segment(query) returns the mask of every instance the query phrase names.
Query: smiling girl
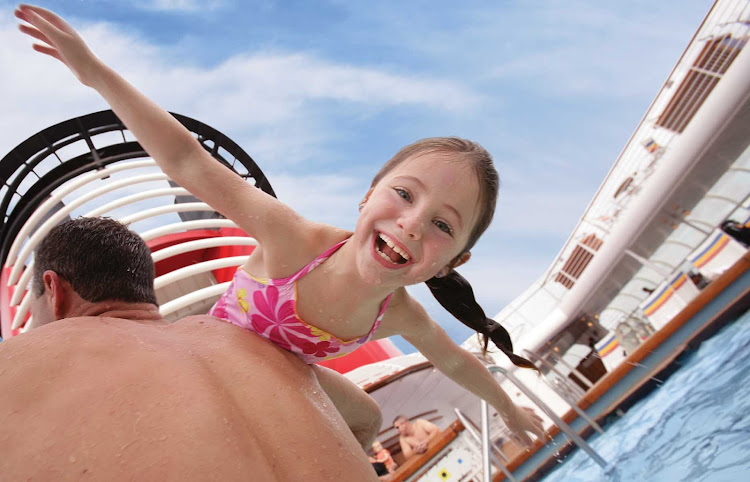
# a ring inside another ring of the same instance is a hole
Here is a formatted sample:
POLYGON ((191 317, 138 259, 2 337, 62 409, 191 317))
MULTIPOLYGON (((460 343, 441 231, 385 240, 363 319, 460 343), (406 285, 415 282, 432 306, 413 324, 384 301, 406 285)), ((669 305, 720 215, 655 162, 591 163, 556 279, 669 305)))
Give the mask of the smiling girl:
MULTIPOLYGON (((493 218, 499 179, 489 154, 478 144, 458 138, 430 138, 402 148, 376 175, 360 206, 360 215, 353 232, 305 219, 288 206, 251 185, 213 159, 182 125, 98 59, 72 27, 47 9, 21 5, 14 14, 29 25, 20 25, 21 31, 40 41, 33 49, 62 61, 83 84, 93 88, 103 97, 166 174, 259 241, 257 248, 236 274, 229 289, 209 313, 247 329, 300 356, 309 364, 349 353, 369 340, 400 334, 446 375, 492 405, 523 444, 532 442, 526 431, 542 436, 541 420, 530 411, 514 405, 488 370, 475 357, 455 344, 403 287, 425 282, 448 310, 498 344, 515 363, 526 366, 531 363, 513 354, 506 331, 487 317, 475 301, 470 287, 453 269, 469 261, 470 250, 493 218)), ((380 427, 379 408, 369 396, 338 373, 313 365, 321 384, 364 447, 368 447, 380 427)))

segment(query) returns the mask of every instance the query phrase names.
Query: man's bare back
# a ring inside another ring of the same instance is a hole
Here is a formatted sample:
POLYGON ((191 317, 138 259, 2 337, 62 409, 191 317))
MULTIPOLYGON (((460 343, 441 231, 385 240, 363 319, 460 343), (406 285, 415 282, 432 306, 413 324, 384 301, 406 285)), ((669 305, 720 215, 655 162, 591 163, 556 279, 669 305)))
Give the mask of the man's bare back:
POLYGON ((102 480, 377 480, 363 451, 317 382, 311 370, 296 357, 238 327, 207 316, 195 316, 173 323, 87 316, 62 320, 0 343, 0 424, 0 473, 9 480, 77 480, 87 476, 102 480))

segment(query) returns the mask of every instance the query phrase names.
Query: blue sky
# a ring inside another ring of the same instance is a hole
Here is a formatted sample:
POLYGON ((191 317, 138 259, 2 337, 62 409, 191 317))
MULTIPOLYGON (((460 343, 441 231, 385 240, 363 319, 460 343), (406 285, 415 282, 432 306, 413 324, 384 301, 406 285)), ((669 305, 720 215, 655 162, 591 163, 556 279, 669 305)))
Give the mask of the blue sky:
MULTIPOLYGON (((503 182, 495 222, 474 249, 474 259, 460 271, 472 282, 483 307, 491 317, 536 279, 550 264, 713 2, 705 0, 631 1, 362 2, 358 1, 104 0, 67 0, 39 2, 68 19, 87 39, 96 53, 167 109, 202 120, 232 137, 252 156, 269 177, 280 198, 310 218, 350 228, 356 220, 357 205, 378 168, 402 146, 426 136, 456 135, 479 141, 493 154, 503 182)), ((3 154, 35 132, 52 123, 107 107, 93 92, 79 85, 63 67, 30 51, 30 42, 17 33, 12 12, 14 4, 0 2, 0 90, 4 110, 0 118, 0 150, 3 154)), ((458 343, 472 334, 430 299, 424 287, 411 290, 458 343)), ((395 340, 404 352, 414 351, 406 342, 395 340)))

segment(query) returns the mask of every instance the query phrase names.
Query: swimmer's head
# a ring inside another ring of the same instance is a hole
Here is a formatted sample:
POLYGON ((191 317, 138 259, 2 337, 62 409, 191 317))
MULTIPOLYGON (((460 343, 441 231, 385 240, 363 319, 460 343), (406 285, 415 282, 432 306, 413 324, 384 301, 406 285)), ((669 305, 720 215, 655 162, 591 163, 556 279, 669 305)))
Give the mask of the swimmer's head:
POLYGON ((407 435, 411 427, 411 423, 408 418, 404 415, 399 415, 394 419, 393 424, 394 428, 398 431, 400 435, 407 435))
MULTIPOLYGON (((157 304, 154 289, 154 267, 150 251, 143 239, 120 222, 107 218, 80 218, 67 221, 53 228, 40 244, 35 254, 33 290, 37 299, 45 292, 45 272, 51 271, 67 282, 82 299, 92 303, 113 300, 137 303, 157 304)), ((32 315, 36 316, 32 307, 32 315)))
POLYGON ((422 139, 401 149, 385 164, 375 176, 372 181, 371 187, 375 187, 389 172, 405 161, 429 153, 445 154, 447 159, 468 163, 472 168, 477 178, 479 186, 479 214, 467 242, 462 251, 467 252, 472 248, 479 238, 489 226, 493 218, 497 201, 499 185, 499 177, 490 154, 481 145, 468 140, 452 137, 439 137, 422 139))

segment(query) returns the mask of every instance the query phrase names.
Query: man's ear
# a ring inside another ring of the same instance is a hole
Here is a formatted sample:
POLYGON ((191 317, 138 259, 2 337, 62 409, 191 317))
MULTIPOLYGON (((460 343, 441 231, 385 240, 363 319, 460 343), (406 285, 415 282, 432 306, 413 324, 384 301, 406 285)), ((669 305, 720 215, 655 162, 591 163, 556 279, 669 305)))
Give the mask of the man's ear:
POLYGON ((71 288, 68 282, 63 279, 56 272, 48 270, 43 273, 42 278, 44 289, 43 296, 47 296, 49 301, 49 306, 56 321, 67 317, 65 311, 67 308, 67 298, 71 288))

